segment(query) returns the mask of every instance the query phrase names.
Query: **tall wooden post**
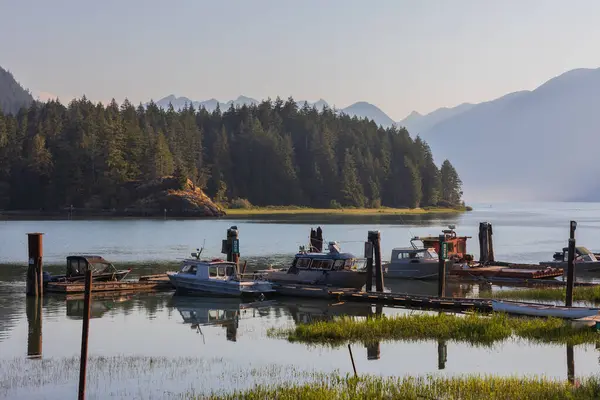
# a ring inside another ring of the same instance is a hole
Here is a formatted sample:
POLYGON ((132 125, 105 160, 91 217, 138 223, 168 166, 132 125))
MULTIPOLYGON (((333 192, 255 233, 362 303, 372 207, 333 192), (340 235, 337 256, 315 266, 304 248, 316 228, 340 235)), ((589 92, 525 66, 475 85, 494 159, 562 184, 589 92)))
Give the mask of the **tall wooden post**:
POLYGON ((42 352, 42 297, 26 297, 26 312, 28 324, 27 354, 29 358, 41 358, 42 352))
POLYGON ((567 276, 566 299, 565 304, 567 307, 571 307, 573 302, 573 297, 574 277, 575 279, 574 273, 575 243, 576 245, 575 237, 576 221, 570 221, 570 236, 568 244, 568 253, 567 276))
POLYGON ((88 266, 86 271, 85 280, 84 307, 81 348, 80 363, 79 390, 78 400, 82 400, 85 399, 86 376, 88 347, 89 327, 92 287, 92 271, 88 266))
POLYGON ((366 282, 365 284, 367 292, 372 292, 373 282, 373 245, 370 240, 370 237, 368 237, 368 241, 365 244, 365 253, 364 255, 366 259, 366 282))
POLYGON ((316 232, 317 251, 319 252, 323 252, 324 243, 323 236, 323 232, 320 226, 318 226, 316 232))
POLYGON ((488 261, 492 263, 495 261, 494 251, 493 242, 493 238, 492 240, 493 234, 492 225, 491 223, 487 223, 487 233, 488 253, 488 261))
POLYGON ((381 256, 380 233, 379 231, 369 231, 368 236, 369 240, 372 244, 374 256, 375 276, 375 283, 377 292, 384 292, 384 280, 383 273, 381 256))
POLYGON ((445 281, 446 277, 445 258, 446 254, 444 254, 446 248, 445 239, 444 235, 439 235, 439 248, 440 250, 438 256, 438 297, 445 297, 445 281))
POLYGON ((43 252, 42 237, 43 233, 28 233, 28 267, 26 283, 26 292, 27 296, 34 296, 43 297, 43 269, 42 262, 43 252))

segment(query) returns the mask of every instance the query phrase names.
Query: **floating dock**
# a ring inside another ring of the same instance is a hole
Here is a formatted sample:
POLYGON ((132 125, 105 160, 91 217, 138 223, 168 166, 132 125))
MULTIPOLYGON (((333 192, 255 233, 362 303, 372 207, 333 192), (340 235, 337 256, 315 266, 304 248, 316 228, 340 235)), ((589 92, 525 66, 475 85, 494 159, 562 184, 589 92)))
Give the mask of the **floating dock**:
MULTIPOLYGON (((92 293, 99 292, 142 292, 151 291, 172 290, 173 287, 169 281, 160 280, 137 281, 118 281, 96 282, 92 282, 92 293)), ((44 290, 53 293, 85 293, 85 284, 82 282, 49 282, 44 290)))

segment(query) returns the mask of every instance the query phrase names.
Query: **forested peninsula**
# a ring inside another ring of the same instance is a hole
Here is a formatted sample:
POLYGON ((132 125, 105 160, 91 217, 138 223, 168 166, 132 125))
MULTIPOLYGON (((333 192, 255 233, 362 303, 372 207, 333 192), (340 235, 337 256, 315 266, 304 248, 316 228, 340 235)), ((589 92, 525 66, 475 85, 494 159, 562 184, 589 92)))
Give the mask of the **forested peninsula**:
POLYGON ((314 208, 392 208, 463 207, 460 177, 447 159, 438 169, 427 144, 418 137, 413 140, 405 129, 379 127, 372 121, 347 116, 327 107, 320 111, 307 105, 300 108, 292 98, 263 101, 259 104, 209 112, 203 108, 196 110, 190 106, 181 110, 159 108, 153 102, 135 107, 127 99, 120 105, 113 101, 107 105, 92 102, 83 97, 64 105, 57 101, 42 103, 35 101, 13 113, 0 111, 0 210, 51 212, 68 209, 83 210, 107 210, 152 215, 167 209, 177 214, 222 216, 226 208, 278 206, 298 206, 314 208))

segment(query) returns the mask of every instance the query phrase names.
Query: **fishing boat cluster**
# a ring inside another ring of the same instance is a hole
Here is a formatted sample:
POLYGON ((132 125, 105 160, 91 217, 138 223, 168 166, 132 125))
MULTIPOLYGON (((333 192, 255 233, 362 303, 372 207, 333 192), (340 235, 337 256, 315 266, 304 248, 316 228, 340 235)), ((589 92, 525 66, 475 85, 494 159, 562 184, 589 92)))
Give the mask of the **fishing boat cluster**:
MULTIPOLYGON (((371 291, 372 278, 379 272, 384 280, 438 280, 442 275, 446 279, 485 281, 489 283, 500 282, 548 282, 564 275, 566 270, 567 249, 556 253, 553 260, 536 264, 519 264, 496 261, 493 253, 491 224, 481 222, 479 236, 480 256, 478 261, 467 251, 467 241, 471 237, 457 235, 452 225, 436 236, 413 237, 407 247, 391 249, 390 261, 373 260, 373 243, 365 242, 365 255, 360 257, 348 252, 342 252, 339 242, 328 242, 325 249, 321 227, 311 231, 309 245, 300 247, 290 264, 283 268, 256 269, 246 273, 246 264, 240 270, 238 260, 233 254, 239 254, 239 244, 236 226, 228 230, 228 240, 223 242, 222 252, 228 254, 228 260, 217 258, 209 259, 201 257, 203 249, 199 249, 181 262, 179 270, 160 276, 141 277, 140 282, 150 283, 157 279, 162 279, 178 292, 214 296, 263 298, 274 294, 310 297, 329 297, 334 293, 347 293, 371 291), (372 266, 372 274, 367 270, 372 266), (229 235, 235 233, 235 239, 229 235)), ((86 271, 91 269, 94 282, 122 281, 131 270, 119 270, 101 256, 84 255, 67 257, 66 275, 53 276, 44 272, 44 284, 57 286, 63 291, 69 291, 68 285, 83 282, 86 271)), ((544 305, 533 306, 491 299, 492 308, 501 311, 532 315, 556 313, 569 315, 575 310, 554 308, 544 305)), ((600 271, 600 256, 583 247, 576 247, 575 267, 578 275, 600 271)), ((598 314, 597 308, 578 311, 587 315, 598 314)))

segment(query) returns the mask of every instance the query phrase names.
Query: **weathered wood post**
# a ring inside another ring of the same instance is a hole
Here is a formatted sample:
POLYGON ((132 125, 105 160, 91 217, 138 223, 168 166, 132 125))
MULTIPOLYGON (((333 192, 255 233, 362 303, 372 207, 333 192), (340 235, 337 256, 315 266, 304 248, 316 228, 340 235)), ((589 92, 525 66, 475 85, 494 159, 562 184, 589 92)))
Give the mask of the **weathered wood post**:
POLYGON ((80 362, 79 390, 78 399, 81 400, 85 399, 86 376, 88 348, 89 326, 91 304, 92 286, 92 271, 88 265, 86 270, 85 281, 84 304, 84 308, 81 349, 80 362))
POLYGON ((373 248, 375 269, 375 283, 377 292, 384 292, 384 280, 383 273, 381 256, 380 235, 380 231, 369 231, 368 236, 373 248))
POLYGON ((28 357, 33 359, 36 358, 41 358, 42 352, 42 297, 26 297, 26 312, 28 323, 28 329, 27 352, 28 357))
POLYGON ((567 276, 566 299, 565 304, 567 307, 571 307, 573 302, 573 297, 574 277, 575 279, 574 273, 575 243, 576 245, 575 237, 576 221, 570 221, 570 236, 568 244, 568 253, 567 276))
POLYGON ((43 275, 42 268, 43 270, 42 262, 43 252, 42 237, 43 233, 28 233, 28 267, 26 283, 26 292, 27 296, 36 296, 43 297, 43 275))
POLYGON ((480 258, 479 260, 481 264, 485 264, 495 261, 494 256, 492 237, 492 225, 487 222, 481 222, 479 226, 479 234, 480 254, 480 258))
POLYGON ((368 239, 365 243, 365 252, 364 256, 366 259, 366 282, 365 284, 367 292, 372 292, 373 282, 373 245, 370 240, 369 236, 368 239))
POLYGON ((447 245, 445 241, 445 235, 439 235, 439 248, 440 250, 438 256, 438 297, 445 297, 445 288, 446 270, 445 266, 446 262, 447 250, 447 245))

